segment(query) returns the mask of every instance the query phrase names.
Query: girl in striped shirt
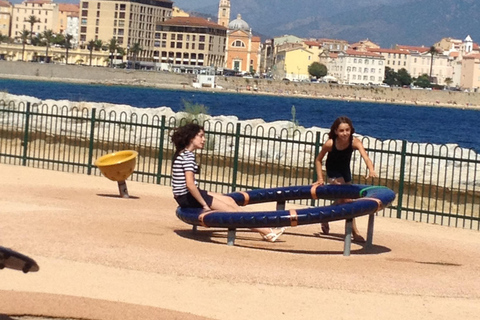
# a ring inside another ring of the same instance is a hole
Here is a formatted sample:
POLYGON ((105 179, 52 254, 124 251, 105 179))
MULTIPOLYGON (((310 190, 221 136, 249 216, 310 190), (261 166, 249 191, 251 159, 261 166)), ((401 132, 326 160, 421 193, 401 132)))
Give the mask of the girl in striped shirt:
MULTIPOLYGON (((194 175, 200 171, 195 159, 194 151, 198 149, 203 149, 205 142, 205 133, 204 128, 194 123, 189 123, 176 129, 171 137, 176 149, 173 159, 172 172, 172 188, 175 199, 180 207, 201 208, 205 210, 215 210, 229 212, 237 212, 242 211, 232 198, 221 194, 206 191, 199 188, 194 175)), ((252 230, 259 232, 266 241, 273 242, 285 231, 284 227, 275 231, 269 228, 257 228, 252 230)))

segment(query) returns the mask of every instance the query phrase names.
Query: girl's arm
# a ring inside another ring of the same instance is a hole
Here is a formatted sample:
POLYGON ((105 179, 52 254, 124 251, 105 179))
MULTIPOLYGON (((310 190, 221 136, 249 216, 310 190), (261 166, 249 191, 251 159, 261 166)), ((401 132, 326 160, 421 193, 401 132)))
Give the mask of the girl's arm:
POLYGON ((187 188, 194 198, 202 205, 205 210, 210 210, 209 206, 207 204, 201 195, 196 185, 195 186, 195 181, 194 172, 192 171, 185 171, 186 184, 187 188))
POLYGON ((332 150, 333 143, 333 139, 329 139, 323 146, 320 152, 316 158, 315 161, 315 166, 317 177, 317 181, 313 183, 315 184, 324 184, 323 173, 322 165, 322 161, 326 154, 332 150))
POLYGON ((368 172, 365 178, 367 179, 371 177, 377 177, 373 164, 368 155, 362 143, 358 138, 354 138, 353 141, 353 145, 352 143, 353 148, 359 151, 368 169, 368 172))

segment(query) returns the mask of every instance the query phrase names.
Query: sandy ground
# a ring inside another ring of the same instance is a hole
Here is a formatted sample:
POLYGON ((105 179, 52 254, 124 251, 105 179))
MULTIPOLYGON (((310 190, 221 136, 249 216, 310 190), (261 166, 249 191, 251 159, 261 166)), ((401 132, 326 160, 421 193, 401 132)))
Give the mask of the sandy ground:
MULTIPOLYGON (((17 315, 36 315, 90 319, 406 319, 478 319, 480 312, 480 232, 381 217, 375 219, 374 248, 367 252, 360 244, 353 244, 351 257, 344 257, 342 237, 344 225, 339 222, 331 224, 332 236, 318 235, 319 225, 313 225, 290 228, 275 244, 262 241, 258 234, 245 230, 237 232, 236 246, 226 246, 226 229, 201 229, 196 233, 173 214, 176 207, 169 187, 131 181, 127 181, 131 199, 118 198, 117 184, 105 178, 0 164, 0 246, 8 247, 34 258, 40 266, 40 272, 26 274, 10 269, 0 270, 0 320, 12 319, 17 315)), ((359 229, 365 233, 367 217, 358 219, 359 229)))

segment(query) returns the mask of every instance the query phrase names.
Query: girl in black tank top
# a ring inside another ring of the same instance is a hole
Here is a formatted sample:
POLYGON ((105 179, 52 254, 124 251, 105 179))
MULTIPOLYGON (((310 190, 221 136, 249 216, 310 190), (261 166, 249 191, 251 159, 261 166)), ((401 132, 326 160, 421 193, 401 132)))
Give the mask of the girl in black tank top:
MULTIPOLYGON (((352 180, 350 165, 351 157, 354 150, 359 151, 368 169, 367 178, 377 176, 374 169, 373 164, 366 152, 361 141, 353 136, 355 130, 351 121, 348 117, 338 117, 332 125, 329 134, 329 138, 325 143, 315 161, 317 180, 314 184, 324 184, 322 165, 323 158, 327 155, 326 166, 327 175, 330 184, 350 184, 352 180)), ((355 241, 366 241, 359 233, 354 219, 353 221, 353 237, 355 241)), ((322 230, 324 234, 329 234, 329 223, 322 223, 322 230)), ((338 204, 346 202, 349 199, 341 199, 334 202, 338 204)))

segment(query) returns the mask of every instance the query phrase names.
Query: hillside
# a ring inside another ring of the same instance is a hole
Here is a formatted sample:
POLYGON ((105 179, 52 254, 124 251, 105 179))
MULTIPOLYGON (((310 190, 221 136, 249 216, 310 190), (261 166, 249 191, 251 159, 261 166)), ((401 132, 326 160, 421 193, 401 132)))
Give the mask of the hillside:
MULTIPOLYGON (((353 42, 363 39, 368 38, 378 43, 383 47, 389 47, 397 43, 413 45, 430 45, 444 37, 451 37, 463 39, 470 34, 475 41, 480 41, 480 31, 476 26, 476 21, 480 20, 480 4, 474 0, 419 0, 415 1, 405 0, 392 1, 388 0, 365 0, 361 1, 343 0, 303 0, 300 7, 296 1, 272 0, 255 1, 251 0, 232 1, 232 20, 238 12, 246 22, 257 32, 270 37, 292 34, 302 37, 343 39, 353 42)), ((186 10, 192 10, 216 15, 218 8, 218 0, 205 1, 179 0, 174 3, 186 10)))

